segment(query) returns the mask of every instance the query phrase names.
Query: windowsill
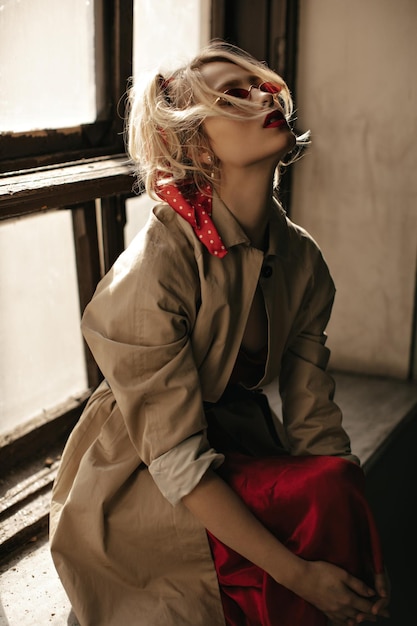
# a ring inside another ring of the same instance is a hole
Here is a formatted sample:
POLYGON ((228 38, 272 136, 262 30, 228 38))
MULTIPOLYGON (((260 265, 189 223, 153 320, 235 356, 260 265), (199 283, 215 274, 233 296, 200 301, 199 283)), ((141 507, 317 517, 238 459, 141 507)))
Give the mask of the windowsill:
POLYGON ((0 219, 12 218, 27 214, 54 209, 61 206, 68 207, 73 203, 78 204, 99 198, 107 197, 119 194, 131 195, 134 182, 134 174, 133 167, 126 154, 115 155, 37 168, 20 172, 10 172, 0 175, 0 219))
POLYGON ((335 400, 342 409, 344 426, 351 439, 353 453, 357 455, 361 461, 365 473, 369 474, 384 454, 387 447, 417 415, 417 382, 345 372, 331 372, 336 382, 336 391, 335 400))
POLYGON ((0 561, 19 549, 35 535, 43 534, 47 531, 51 488, 56 475, 63 446, 80 415, 91 393, 88 389, 79 397, 70 399, 53 410, 44 412, 39 416, 14 431, 0 437, 0 561))

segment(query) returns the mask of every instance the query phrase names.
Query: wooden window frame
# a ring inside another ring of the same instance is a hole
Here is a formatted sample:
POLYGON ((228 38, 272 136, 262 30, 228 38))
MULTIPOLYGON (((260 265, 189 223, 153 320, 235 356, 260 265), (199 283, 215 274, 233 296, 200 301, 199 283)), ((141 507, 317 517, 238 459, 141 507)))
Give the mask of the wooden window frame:
MULTIPOLYGON (((107 80, 106 88, 108 105, 105 119, 73 129, 1 135, 0 140, 0 220, 8 220, 27 215, 60 210, 71 210, 80 306, 82 312, 103 273, 107 271, 124 247, 125 200, 133 194, 133 169, 124 150, 123 113, 126 93, 132 73, 133 0, 106 0, 103 4, 104 41, 108 42, 104 63, 107 80)), ((0 437, 0 471, 3 495, 0 505, 0 559, 6 557, 23 542, 47 527, 49 493, 58 468, 60 451, 78 419, 92 391, 102 376, 86 345, 85 347, 88 388, 79 397, 73 398, 46 412, 42 410, 35 418, 0 437)))

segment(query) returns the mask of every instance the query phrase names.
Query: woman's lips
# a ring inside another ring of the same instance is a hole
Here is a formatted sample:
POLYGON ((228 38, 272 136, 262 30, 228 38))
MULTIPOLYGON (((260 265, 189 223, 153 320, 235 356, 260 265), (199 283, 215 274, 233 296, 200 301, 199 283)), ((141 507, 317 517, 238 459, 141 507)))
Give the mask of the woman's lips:
POLYGON ((282 126, 287 124, 286 120, 283 114, 280 110, 274 110, 266 116, 263 126, 265 128, 274 128, 282 126))

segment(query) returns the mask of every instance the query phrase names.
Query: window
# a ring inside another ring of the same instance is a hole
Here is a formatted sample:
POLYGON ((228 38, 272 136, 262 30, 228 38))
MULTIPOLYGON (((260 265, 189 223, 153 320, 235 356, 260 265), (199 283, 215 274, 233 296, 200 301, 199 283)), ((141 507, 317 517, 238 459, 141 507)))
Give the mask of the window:
POLYGON ((0 98, 0 349, 2 354, 0 385, 0 470, 2 477, 2 490, 0 554, 33 530, 32 524, 46 523, 47 497, 39 507, 33 505, 38 492, 50 488, 57 463, 57 456, 100 375, 82 339, 79 327, 80 315, 101 276, 123 247, 124 201, 131 194, 133 180, 124 150, 123 123, 124 96, 132 68, 133 0, 7 0, 0 5, 0 68, 2 87, 0 98), (26 504, 38 512, 33 516, 15 512, 26 504))
POLYGON ((131 73, 132 1, 67 0, 57 3, 53 0, 3 0, 0 12, 0 76, 2 83, 0 102, 0 172, 47 165, 82 158, 95 157, 101 154, 116 154, 123 150, 123 119, 118 114, 117 107, 126 87, 126 75, 131 73))

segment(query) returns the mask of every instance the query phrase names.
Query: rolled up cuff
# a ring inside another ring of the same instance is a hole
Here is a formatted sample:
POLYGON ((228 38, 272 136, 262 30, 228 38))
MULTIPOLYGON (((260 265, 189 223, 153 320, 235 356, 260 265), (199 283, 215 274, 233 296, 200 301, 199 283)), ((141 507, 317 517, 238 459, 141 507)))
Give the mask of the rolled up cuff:
POLYGON ((211 447, 204 433, 199 433, 187 439, 175 447, 152 461, 148 469, 160 491, 171 504, 175 505, 186 495, 192 491, 209 468, 217 469, 224 462, 224 455, 217 452, 211 447))

